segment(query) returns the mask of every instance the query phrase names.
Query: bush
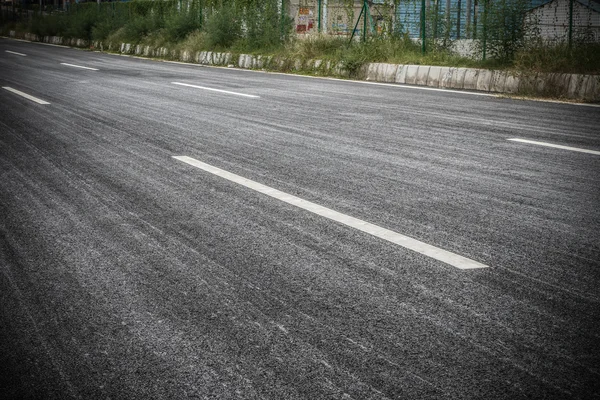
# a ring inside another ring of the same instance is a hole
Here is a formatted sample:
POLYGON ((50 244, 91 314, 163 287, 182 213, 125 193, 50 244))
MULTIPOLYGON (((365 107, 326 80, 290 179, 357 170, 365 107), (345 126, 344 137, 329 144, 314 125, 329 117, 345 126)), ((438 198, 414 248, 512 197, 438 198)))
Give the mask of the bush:
POLYGON ((556 43, 544 42, 537 40, 529 43, 520 51, 516 53, 514 63, 516 68, 524 71, 528 70, 538 72, 555 72, 560 73, 567 72, 585 74, 600 74, 600 43, 575 43, 570 49, 567 43, 562 42, 556 43))
POLYGON ((526 11, 530 4, 528 0, 484 0, 483 5, 484 8, 482 26, 478 34, 480 47, 486 46, 486 51, 491 57, 505 63, 513 60, 516 53, 524 47, 525 41, 525 35, 528 30, 528 26, 525 22, 526 11))
POLYGON ((205 26, 207 45, 213 48, 219 48, 223 49, 231 47, 234 43, 242 37, 242 26, 240 16, 232 5, 225 5, 213 12, 208 19, 205 26))
POLYGON ((191 12, 175 12, 166 18, 164 32, 165 30, 166 40, 174 42, 180 41, 187 37, 190 33, 200 28, 200 22, 198 16, 191 12))
POLYGON ((38 15, 34 16, 29 25, 28 31, 34 34, 41 36, 55 36, 63 33, 66 22, 61 16, 55 14, 42 17, 38 15))
POLYGON ((88 40, 92 38, 92 29, 100 18, 99 10, 96 4, 82 4, 72 8, 72 11, 67 15, 64 14, 60 16, 60 19, 64 20, 64 30, 60 34, 67 37, 80 38, 88 40))

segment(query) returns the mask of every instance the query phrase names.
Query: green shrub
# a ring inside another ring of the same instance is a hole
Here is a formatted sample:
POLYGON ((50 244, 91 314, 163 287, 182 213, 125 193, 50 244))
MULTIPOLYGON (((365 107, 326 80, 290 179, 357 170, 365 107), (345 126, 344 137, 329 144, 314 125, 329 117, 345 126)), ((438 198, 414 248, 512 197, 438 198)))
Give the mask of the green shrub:
POLYGON ((180 41, 187 37, 190 33, 200 28, 200 22, 198 16, 191 12, 185 12, 174 12, 166 18, 164 32, 168 41, 175 42, 180 41))
POLYGON ((528 0, 484 0, 483 3, 484 10, 483 15, 483 19, 478 36, 479 40, 478 43, 482 52, 484 45, 487 54, 492 58, 499 60, 505 63, 513 60, 516 53, 524 47, 526 34, 529 28, 525 22, 525 18, 526 12, 530 4, 528 0))
POLYGON ((212 48, 219 49, 225 49, 230 47, 238 40, 242 37, 242 25, 240 16, 237 11, 233 6, 228 4, 213 12, 207 20, 205 28, 207 45, 212 48))
POLYGON ((28 30, 32 33, 41 36, 55 36, 63 33, 65 29, 66 21, 62 16, 56 14, 54 15, 43 16, 35 15, 30 22, 28 30))
POLYGON ((98 21, 100 17, 99 9, 96 4, 88 4, 81 4, 72 8, 72 9, 69 15, 61 14, 60 19, 64 20, 64 29, 59 33, 63 36, 77 38, 88 39, 88 40, 92 38, 92 29, 98 21))
POLYGON ((587 74, 600 74, 600 43, 576 43, 570 48, 566 42, 553 43, 536 40, 528 43, 521 51, 517 52, 515 56, 514 65, 517 69, 525 71, 565 73, 564 72, 587 74))

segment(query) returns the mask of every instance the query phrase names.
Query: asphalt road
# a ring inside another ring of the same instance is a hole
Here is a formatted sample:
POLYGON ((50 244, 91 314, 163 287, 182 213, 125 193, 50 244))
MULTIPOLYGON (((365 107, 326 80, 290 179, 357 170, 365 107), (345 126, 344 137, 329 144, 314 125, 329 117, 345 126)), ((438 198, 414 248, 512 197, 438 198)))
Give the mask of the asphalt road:
POLYGON ((142 399, 159 398, 259 399, 600 399, 600 153, 600 107, 504 99, 490 96, 159 62, 2 39, 0 43, 0 398, 82 398, 142 399), (183 155, 284 193, 283 197, 326 208, 368 226, 482 263, 485 268, 465 269, 328 218, 176 159, 183 155), (592 153, 506 140, 514 138, 572 147, 592 153), (49 103, 40 105, 15 90, 49 103))

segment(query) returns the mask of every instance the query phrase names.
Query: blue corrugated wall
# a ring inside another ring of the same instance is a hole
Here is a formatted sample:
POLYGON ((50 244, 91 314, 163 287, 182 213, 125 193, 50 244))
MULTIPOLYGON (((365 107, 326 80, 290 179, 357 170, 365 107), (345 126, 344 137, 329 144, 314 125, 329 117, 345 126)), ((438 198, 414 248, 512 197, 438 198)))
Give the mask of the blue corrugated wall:
MULTIPOLYGON (((419 37, 420 33, 420 24, 421 0, 401 0, 397 9, 397 29, 403 32, 407 32, 410 37, 419 37)), ((467 24, 466 15, 467 0, 451 0, 451 19, 452 29, 451 36, 456 39, 460 34, 460 38, 467 38, 467 33, 466 28, 467 24)), ((440 18, 442 24, 445 20, 445 14, 446 0, 438 0, 439 4, 440 18)), ((551 1, 552 0, 530 0, 531 8, 537 7, 551 1)), ((473 21, 476 11, 476 0, 471 0, 472 9, 471 12, 471 25, 473 21)), ((431 0, 432 6, 435 2, 431 0)), ((479 0, 480 4, 484 0, 479 0)))

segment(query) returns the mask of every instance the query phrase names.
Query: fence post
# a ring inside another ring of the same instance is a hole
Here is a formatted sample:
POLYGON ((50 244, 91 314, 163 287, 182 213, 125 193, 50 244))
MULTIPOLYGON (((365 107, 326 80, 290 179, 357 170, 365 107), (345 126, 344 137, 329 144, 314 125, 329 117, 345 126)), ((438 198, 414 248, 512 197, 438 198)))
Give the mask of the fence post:
POLYGON ((285 31, 284 33, 285 27, 285 12, 286 14, 285 7, 285 0, 281 0, 281 4, 280 21, 280 36, 282 40, 285 38, 285 31))
POLYGON ((364 0, 363 3, 364 12, 363 19, 363 42, 366 42, 367 30, 367 19, 369 8, 368 10, 368 5, 367 0, 364 0))
POLYGON ((461 15, 462 9, 461 11, 462 5, 461 0, 458 0, 457 3, 457 17, 456 30, 457 34, 456 39, 459 40, 460 40, 461 36, 461 15))
POLYGON ((420 15, 421 21, 421 50, 422 54, 425 54, 426 50, 426 2, 425 0, 421 0, 421 11, 420 15))
POLYGON ((487 42, 487 38, 488 10, 488 0, 484 0, 483 5, 484 9, 483 10, 483 55, 482 57, 483 61, 486 61, 487 42))
POLYGON ((323 19, 323 29, 322 29, 324 34, 327 34, 328 18, 328 0, 323 0, 323 15, 322 13, 323 19))
POLYGON ((568 46, 570 50, 572 46, 573 21, 573 12, 574 0, 570 0, 569 3, 569 17, 568 38, 568 46))
POLYGON ((467 0, 466 3, 466 38, 470 39, 471 37, 472 39, 471 26, 471 20, 472 4, 472 0, 467 0))
POLYGON ((318 32, 321 33, 322 27, 321 28, 322 12, 322 0, 318 0, 318 32))

